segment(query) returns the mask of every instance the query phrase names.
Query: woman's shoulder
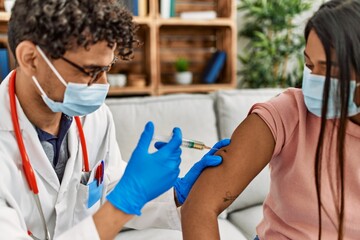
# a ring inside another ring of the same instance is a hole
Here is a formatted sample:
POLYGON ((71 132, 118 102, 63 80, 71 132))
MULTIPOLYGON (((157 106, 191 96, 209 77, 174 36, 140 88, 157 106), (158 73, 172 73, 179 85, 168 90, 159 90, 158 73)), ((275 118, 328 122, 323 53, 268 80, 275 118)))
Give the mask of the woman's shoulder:
POLYGON ((305 105, 301 89, 289 88, 283 92, 266 102, 262 103, 258 103, 253 106, 250 113, 254 113, 260 116, 266 123, 272 132, 273 135, 276 140, 277 149, 275 152, 281 151, 281 146, 284 146, 289 139, 293 136, 294 131, 298 131, 300 125, 306 125, 307 117, 308 112, 305 105))
POLYGON ((291 115, 294 117, 294 115, 298 115, 302 113, 306 113, 307 111, 304 101, 302 90, 297 88, 289 88, 277 95, 268 101, 263 103, 258 103, 254 105, 251 111, 264 111, 264 110, 268 112, 272 115, 278 115, 286 117, 286 116, 291 115))
POLYGON ((281 105, 283 104, 289 107, 292 106, 296 107, 299 105, 303 106, 304 104, 304 99, 302 89, 296 88, 288 88, 283 92, 279 94, 273 98, 268 102, 272 103, 276 103, 277 105, 281 105))

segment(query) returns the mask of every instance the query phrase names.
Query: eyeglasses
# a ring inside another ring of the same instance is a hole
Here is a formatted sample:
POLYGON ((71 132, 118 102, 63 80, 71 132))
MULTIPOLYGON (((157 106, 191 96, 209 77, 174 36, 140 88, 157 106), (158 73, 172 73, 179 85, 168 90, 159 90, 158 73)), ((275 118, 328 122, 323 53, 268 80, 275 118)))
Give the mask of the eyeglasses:
POLYGON ((91 77, 91 79, 88 84, 89 85, 90 85, 96 82, 100 78, 102 73, 104 72, 108 72, 110 71, 112 66, 117 62, 118 58, 119 57, 115 56, 111 63, 107 66, 101 67, 95 67, 90 71, 84 70, 86 69, 73 62, 62 56, 60 58, 69 64, 76 68, 83 73, 91 77))

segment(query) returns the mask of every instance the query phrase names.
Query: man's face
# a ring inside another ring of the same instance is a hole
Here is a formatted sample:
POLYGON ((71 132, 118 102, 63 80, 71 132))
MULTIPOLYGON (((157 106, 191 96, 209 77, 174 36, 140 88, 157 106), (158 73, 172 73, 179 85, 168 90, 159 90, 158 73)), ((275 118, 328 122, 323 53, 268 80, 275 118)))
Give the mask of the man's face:
MULTIPOLYGON (((114 55, 115 45, 113 49, 108 48, 107 42, 100 42, 91 46, 87 49, 80 47, 76 49, 67 51, 63 56, 66 60, 61 58, 54 60, 50 60, 53 65, 65 81, 68 82, 88 84, 94 81, 93 74, 97 73, 99 69, 110 65, 113 61, 115 56, 114 55), (78 67, 71 65, 75 63, 78 67)), ((39 73, 38 79, 46 94, 52 99, 56 101, 62 101, 64 95, 65 87, 43 59, 39 59, 43 68, 43 72, 39 73)), ((95 83, 103 84, 107 82, 106 75, 104 72, 99 72, 95 83)))

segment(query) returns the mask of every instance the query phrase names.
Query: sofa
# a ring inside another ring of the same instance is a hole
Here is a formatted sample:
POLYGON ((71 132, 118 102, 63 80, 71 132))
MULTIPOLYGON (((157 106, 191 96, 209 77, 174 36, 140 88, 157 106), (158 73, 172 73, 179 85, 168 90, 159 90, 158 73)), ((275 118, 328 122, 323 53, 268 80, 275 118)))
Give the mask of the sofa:
MULTIPOLYGON (((181 127, 184 138, 199 140, 211 146, 223 138, 230 138, 233 131, 247 115, 250 108, 254 103, 266 101, 283 91, 283 89, 236 89, 232 90, 221 90, 206 94, 176 94, 160 96, 109 98, 105 100, 113 115, 115 123, 117 140, 124 160, 128 160, 147 121, 153 121, 155 126, 155 134, 167 136, 171 135, 173 127, 181 127)), ((221 240, 232 240, 253 239, 256 235, 256 226, 262 218, 262 204, 269 189, 269 170, 266 166, 261 173, 257 176, 237 199, 218 217, 221 240)), ((118 235, 117 239, 177 240, 182 238, 181 231, 175 230, 153 228, 149 229, 135 230, 127 229, 118 235)), ((207 152, 199 150, 183 148, 180 170, 181 177, 207 152)), ((150 151, 155 151, 152 145, 150 151)))

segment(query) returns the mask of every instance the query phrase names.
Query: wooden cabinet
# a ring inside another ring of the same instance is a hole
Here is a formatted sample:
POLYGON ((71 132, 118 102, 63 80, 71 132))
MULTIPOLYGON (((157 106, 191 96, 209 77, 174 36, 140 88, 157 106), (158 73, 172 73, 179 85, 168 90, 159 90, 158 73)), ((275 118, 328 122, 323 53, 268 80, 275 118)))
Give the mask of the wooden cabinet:
MULTIPOLYGON (((236 21, 236 0, 186 0, 176 1, 175 13, 175 17, 164 19, 160 16, 160 0, 148 0, 148 14, 144 17, 134 17, 134 21, 139 24, 140 28, 138 32, 138 37, 143 44, 135 50, 135 55, 133 60, 129 62, 121 61, 115 64, 111 73, 123 73, 128 76, 128 80, 127 84, 131 83, 130 79, 143 79, 142 84, 133 84, 133 86, 115 87, 110 88, 109 96, 146 95, 158 95, 176 93, 209 92, 220 89, 236 88, 236 64, 237 60, 236 49, 237 36, 236 21), (218 50, 226 51, 226 62, 216 82, 212 84, 207 84, 202 81, 202 74, 213 53, 218 50), (193 74, 193 83, 188 85, 179 85, 174 82, 175 67, 174 64, 178 57, 188 58, 189 62, 189 69, 193 74), (180 18, 179 14, 185 11, 216 11, 217 18, 209 20, 193 20, 180 18)), ((0 32, 6 31, 6 21, 10 15, 0 12, 0 32)))
POLYGON ((7 32, 7 23, 10 17, 10 14, 6 12, 0 10, 0 34, 1 32, 3 34, 7 32))
MULTIPOLYGON (((10 17, 10 14, 1 10, 3 4, 0 0, 0 46, 3 47, 3 46, 8 47, 7 37, 7 24, 10 17)), ((15 66, 15 61, 11 53, 10 54, 10 49, 8 48, 9 56, 9 60, 10 68, 14 68, 15 66)), ((2 79, 0 79, 0 81, 1 83, 2 79)))
MULTIPOLYGON (((147 17, 135 17, 134 21, 140 25, 140 38, 144 43, 143 47, 136 50, 134 63, 118 63, 121 65, 129 67, 126 72, 140 73, 139 65, 143 65, 141 74, 145 75, 146 83, 143 93, 147 92, 150 95, 158 95, 176 93, 208 92, 220 89, 236 88, 236 64, 237 60, 236 49, 237 36, 236 19, 236 0, 186 0, 176 1, 175 13, 175 17, 164 19, 160 16, 160 0, 148 0, 149 11, 147 17), (206 66, 213 54, 217 50, 225 51, 227 55, 226 62, 218 79, 214 84, 207 84, 202 82, 202 76, 206 66), (176 84, 174 80, 175 68, 174 63, 178 57, 187 58, 190 62, 189 69, 193 74, 193 83, 189 85, 182 85, 176 84), (191 20, 179 18, 179 14, 185 11, 215 11, 218 18, 209 20, 191 20)), ((123 94, 121 93, 137 94, 126 87, 119 89, 116 93, 123 94)), ((115 94, 112 88, 111 95, 115 94)))

